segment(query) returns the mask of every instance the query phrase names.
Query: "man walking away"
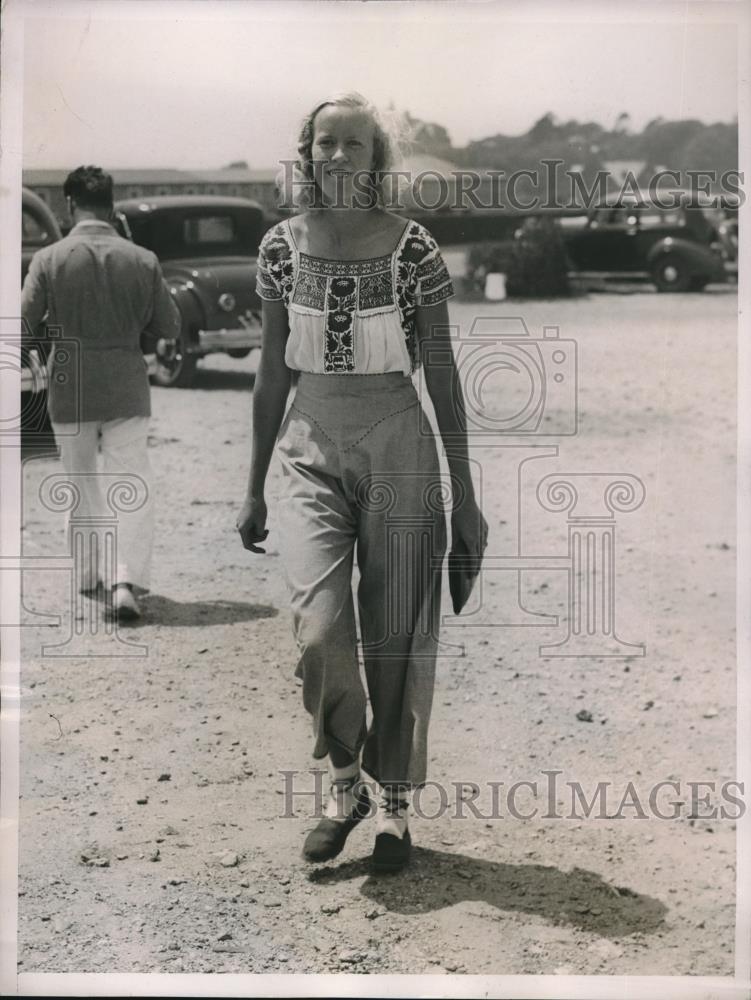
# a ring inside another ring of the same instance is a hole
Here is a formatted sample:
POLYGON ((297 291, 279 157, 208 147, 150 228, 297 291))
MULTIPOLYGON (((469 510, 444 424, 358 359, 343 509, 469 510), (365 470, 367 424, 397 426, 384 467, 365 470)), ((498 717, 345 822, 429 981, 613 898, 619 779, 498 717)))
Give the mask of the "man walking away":
MULTIPOLYGON (((22 312, 25 328, 34 331, 41 321, 61 328, 63 337, 78 342, 80 366, 64 380, 55 379, 55 351, 51 353, 48 406, 64 467, 80 492, 80 502, 70 517, 88 522, 111 514, 105 502, 102 477, 111 485, 114 476, 131 474, 145 483, 146 500, 135 509, 118 513, 115 561, 111 571, 112 598, 106 610, 118 620, 134 620, 140 616, 134 588, 149 589, 154 512, 147 441, 151 394, 141 340, 152 341, 158 353, 169 351, 180 331, 180 315, 163 278, 156 255, 118 235, 111 224, 113 205, 113 179, 99 167, 81 166, 68 175, 62 188, 74 226, 65 238, 38 251, 31 262, 22 292, 22 312), (101 446, 101 471, 97 463, 101 446)), ((96 544, 81 554, 75 569, 81 592, 97 591, 102 572, 101 544, 96 544)))

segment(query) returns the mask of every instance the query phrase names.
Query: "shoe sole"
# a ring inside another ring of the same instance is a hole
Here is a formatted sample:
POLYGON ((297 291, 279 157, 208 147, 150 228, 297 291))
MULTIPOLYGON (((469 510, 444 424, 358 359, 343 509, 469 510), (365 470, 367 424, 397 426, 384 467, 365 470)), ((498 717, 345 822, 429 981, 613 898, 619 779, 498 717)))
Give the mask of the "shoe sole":
POLYGON ((344 848, 344 844, 340 849, 333 853, 328 854, 324 856, 312 856, 308 854, 303 850, 300 855, 304 861, 309 864, 321 864, 334 859, 340 855, 344 848))
POLYGON ((371 867, 374 872, 381 874, 392 874, 401 871, 409 864, 410 859, 409 856, 402 861, 389 863, 379 863, 371 860, 371 867))

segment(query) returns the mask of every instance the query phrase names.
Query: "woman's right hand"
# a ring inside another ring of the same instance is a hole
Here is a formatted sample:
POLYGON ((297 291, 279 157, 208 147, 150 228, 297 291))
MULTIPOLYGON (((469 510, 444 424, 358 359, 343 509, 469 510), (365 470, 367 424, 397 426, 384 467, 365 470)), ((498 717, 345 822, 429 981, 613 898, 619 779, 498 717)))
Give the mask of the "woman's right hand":
POLYGON ((244 548, 256 553, 265 553, 265 549, 259 547, 257 543, 262 542, 268 537, 268 531, 265 527, 267 518, 267 507, 264 498, 257 499, 246 497, 237 516, 236 525, 241 537, 244 548))

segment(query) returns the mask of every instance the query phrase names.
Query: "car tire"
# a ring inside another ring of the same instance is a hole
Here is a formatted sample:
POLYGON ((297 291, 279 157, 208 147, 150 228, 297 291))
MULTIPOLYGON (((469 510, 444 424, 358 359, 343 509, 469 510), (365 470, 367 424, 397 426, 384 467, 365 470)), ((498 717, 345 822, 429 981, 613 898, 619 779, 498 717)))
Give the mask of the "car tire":
POLYGON ((659 292, 684 292, 690 290, 692 278, 684 261, 679 257, 672 255, 668 255, 658 259, 652 267, 652 279, 659 292))
POLYGON ((194 382, 198 359, 198 355, 185 353, 183 340, 178 337, 176 353, 174 360, 167 363, 162 363, 157 356, 156 369, 151 377, 152 382, 159 386, 170 388, 189 388, 194 382))
POLYGON ((690 280, 689 290, 692 292, 702 292, 705 288, 707 283, 707 279, 700 277, 695 277, 690 280))
POLYGON ((233 349, 229 349, 225 352, 229 355, 228 356, 234 359, 242 359, 248 356, 253 348, 235 348, 233 349))

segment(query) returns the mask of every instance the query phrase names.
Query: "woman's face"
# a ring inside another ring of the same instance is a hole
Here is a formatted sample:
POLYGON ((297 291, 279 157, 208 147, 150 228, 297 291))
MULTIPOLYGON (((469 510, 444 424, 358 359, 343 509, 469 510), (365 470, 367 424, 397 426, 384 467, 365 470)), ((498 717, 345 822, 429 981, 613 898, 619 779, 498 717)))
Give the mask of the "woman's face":
POLYGON ((314 177, 321 189, 327 204, 350 208, 354 195, 363 201, 368 182, 368 176, 373 167, 374 141, 374 124, 369 115, 358 109, 335 105, 323 107, 315 117, 311 152, 314 177), (354 181, 357 175, 358 181, 355 186, 354 181))

